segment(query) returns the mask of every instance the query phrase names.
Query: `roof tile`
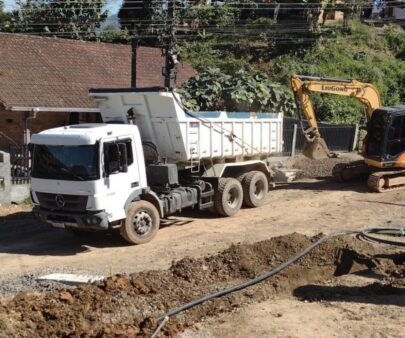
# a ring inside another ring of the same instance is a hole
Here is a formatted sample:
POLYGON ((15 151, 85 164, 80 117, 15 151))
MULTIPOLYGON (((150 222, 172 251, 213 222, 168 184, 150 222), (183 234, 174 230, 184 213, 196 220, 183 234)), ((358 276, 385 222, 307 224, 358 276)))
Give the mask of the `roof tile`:
MULTIPOLYGON (((109 88, 130 87, 131 78, 131 46, 125 45, 113 44, 31 36, 18 34, 0 33, 0 101, 6 108, 19 106, 26 107, 88 108, 95 107, 88 97, 88 89, 98 87, 109 88)), ((164 60, 160 49, 147 47, 139 47, 137 57, 137 87, 163 86, 163 79, 161 72, 164 60)), ((194 74, 192 67, 186 64, 179 67, 178 83, 182 83, 194 74)))

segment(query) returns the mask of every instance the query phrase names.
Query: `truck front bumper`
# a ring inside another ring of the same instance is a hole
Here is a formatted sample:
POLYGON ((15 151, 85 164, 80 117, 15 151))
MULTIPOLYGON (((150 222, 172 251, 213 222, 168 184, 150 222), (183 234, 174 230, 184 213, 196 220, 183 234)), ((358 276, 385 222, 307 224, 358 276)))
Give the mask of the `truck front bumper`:
POLYGON ((34 215, 42 221, 49 223, 58 228, 77 228, 91 230, 108 230, 109 226, 109 223, 107 215, 105 211, 88 211, 79 213, 73 212, 60 211, 44 209, 39 206, 34 206, 33 211, 34 215))

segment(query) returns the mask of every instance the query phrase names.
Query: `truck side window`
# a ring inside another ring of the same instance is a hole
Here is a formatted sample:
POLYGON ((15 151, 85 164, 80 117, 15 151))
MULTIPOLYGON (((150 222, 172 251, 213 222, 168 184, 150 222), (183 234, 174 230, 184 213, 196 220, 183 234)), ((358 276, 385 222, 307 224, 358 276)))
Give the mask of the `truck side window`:
POLYGON ((126 170, 122 166, 119 145, 125 144, 126 152, 126 165, 129 166, 134 162, 132 147, 132 139, 122 139, 124 140, 119 140, 115 142, 104 143, 104 157, 105 169, 108 175, 115 174, 126 170))
POLYGON ((119 151, 116 143, 114 142, 110 142, 112 143, 105 143, 104 146, 104 162, 107 170, 109 174, 114 174, 119 172, 119 151))

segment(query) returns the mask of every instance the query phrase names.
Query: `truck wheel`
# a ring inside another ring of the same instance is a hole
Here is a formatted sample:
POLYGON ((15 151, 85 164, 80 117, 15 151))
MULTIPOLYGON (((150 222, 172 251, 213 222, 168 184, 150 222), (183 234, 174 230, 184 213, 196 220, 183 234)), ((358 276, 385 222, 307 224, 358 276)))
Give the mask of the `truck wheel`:
POLYGON ((233 216, 238 212, 241 207, 243 200, 243 190, 241 184, 237 179, 231 178, 220 178, 218 186, 218 191, 216 192, 214 204, 218 213, 223 216, 233 216))
POLYGON ((252 171, 245 176, 242 184, 243 188, 243 200, 245 205, 249 207, 257 207, 261 206, 264 202, 266 198, 268 191, 268 180, 266 176, 263 172, 259 171, 252 171))
POLYGON ((132 244, 142 244, 151 241, 156 235, 158 231, 160 223, 160 217, 158 211, 154 205, 150 202, 141 200, 133 202, 129 207, 126 219, 120 229, 121 236, 127 241, 132 244))

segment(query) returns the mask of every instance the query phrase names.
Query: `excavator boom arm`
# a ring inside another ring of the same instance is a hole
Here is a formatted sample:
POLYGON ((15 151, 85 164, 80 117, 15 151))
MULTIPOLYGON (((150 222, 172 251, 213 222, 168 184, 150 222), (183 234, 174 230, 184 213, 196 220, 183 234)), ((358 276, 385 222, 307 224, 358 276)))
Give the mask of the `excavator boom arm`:
POLYGON ((332 155, 323 139, 320 136, 316 118, 310 94, 312 92, 326 93, 343 96, 352 97, 361 102, 366 108, 368 121, 370 120, 374 110, 381 106, 381 102, 379 93, 376 87, 371 84, 361 82, 354 80, 346 80, 333 78, 317 77, 297 75, 291 75, 291 87, 296 97, 297 105, 300 105, 310 127, 310 131, 306 133, 307 143, 307 152, 304 146, 304 154, 311 158, 321 158, 326 156, 317 156, 323 152, 330 158, 332 155))

